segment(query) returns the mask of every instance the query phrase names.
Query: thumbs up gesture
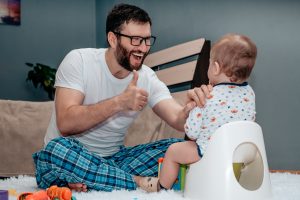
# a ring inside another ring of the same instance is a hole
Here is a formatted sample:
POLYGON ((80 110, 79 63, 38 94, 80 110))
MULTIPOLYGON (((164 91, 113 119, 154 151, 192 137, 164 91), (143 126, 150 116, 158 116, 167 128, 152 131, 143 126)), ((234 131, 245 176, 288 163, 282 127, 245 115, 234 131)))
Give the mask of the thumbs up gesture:
POLYGON ((136 87, 137 85, 138 78, 139 76, 137 71, 135 70, 133 70, 133 78, 129 85, 131 85, 136 87))
POLYGON ((137 87, 137 83, 139 76, 137 71, 135 70, 133 70, 133 77, 131 81, 123 93, 120 95, 122 104, 123 110, 131 110, 138 111, 143 109, 146 105, 148 101, 148 93, 144 90, 140 88, 137 87))

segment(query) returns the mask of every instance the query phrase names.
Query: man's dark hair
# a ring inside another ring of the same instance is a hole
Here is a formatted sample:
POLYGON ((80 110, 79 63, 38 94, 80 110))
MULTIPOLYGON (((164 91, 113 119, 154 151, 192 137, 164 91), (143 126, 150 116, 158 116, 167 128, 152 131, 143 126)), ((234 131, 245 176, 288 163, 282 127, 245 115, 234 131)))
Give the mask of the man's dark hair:
POLYGON ((120 32, 122 28, 122 26, 124 22, 128 23, 131 21, 144 24, 144 23, 148 23, 152 24, 151 19, 146 11, 136 6, 127 4, 118 4, 113 7, 113 8, 109 13, 107 17, 106 24, 106 36, 110 31, 115 32, 120 32))

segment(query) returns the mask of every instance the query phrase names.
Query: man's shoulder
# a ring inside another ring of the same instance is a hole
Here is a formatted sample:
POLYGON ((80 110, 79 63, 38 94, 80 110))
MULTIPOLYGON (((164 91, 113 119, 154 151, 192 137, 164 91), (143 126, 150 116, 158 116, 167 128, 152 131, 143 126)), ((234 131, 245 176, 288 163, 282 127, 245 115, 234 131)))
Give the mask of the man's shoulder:
POLYGON ((72 52, 82 54, 95 54, 104 53, 106 49, 104 48, 80 48, 78 49, 74 49, 69 52, 72 52))
POLYGON ((148 66, 143 64, 140 70, 141 73, 149 75, 155 74, 155 72, 151 69, 153 68, 148 67, 148 66))
POLYGON ((97 60, 101 58, 104 58, 105 50, 107 49, 101 48, 100 49, 94 48, 80 48, 78 49, 74 49, 69 52, 67 56, 69 59, 81 61, 86 62, 92 62, 97 60))

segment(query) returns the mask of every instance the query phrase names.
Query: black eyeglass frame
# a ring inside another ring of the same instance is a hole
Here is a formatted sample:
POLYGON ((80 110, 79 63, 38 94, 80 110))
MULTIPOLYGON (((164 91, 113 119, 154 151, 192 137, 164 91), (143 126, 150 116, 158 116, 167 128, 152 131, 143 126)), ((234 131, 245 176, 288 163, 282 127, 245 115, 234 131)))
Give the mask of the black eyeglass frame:
POLYGON ((148 46, 153 46, 156 40, 156 37, 154 36, 145 37, 137 36, 132 36, 123 34, 119 32, 111 31, 115 34, 121 36, 126 37, 130 39, 131 45, 135 46, 139 46, 141 45, 143 41, 145 41, 145 45, 148 46), (137 39, 138 38, 139 40, 139 44, 135 44, 133 43, 133 39, 137 39), (147 45, 147 39, 150 43, 150 44, 148 43, 147 45))

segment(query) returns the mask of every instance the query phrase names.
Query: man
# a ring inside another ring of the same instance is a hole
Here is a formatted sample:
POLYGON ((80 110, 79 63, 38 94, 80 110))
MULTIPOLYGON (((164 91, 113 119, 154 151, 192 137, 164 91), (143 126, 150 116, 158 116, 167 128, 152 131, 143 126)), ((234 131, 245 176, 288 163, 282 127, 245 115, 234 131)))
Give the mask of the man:
MULTIPOLYGON (((60 185, 66 185, 78 191, 85 191, 89 189, 108 191, 119 189, 133 190, 144 184, 148 184, 147 177, 157 175, 157 159, 163 156, 169 145, 181 139, 167 139, 148 144, 139 145, 135 147, 123 147, 123 141, 128 127, 138 114, 147 104, 152 107, 153 111, 170 125, 179 130, 183 130, 183 126, 189 111, 196 105, 192 102, 183 107, 172 98, 166 86, 158 79, 153 71, 142 63, 155 41, 155 37, 151 35, 151 19, 145 11, 135 6, 125 4, 121 4, 114 7, 107 17, 106 28, 107 40, 109 45, 109 49, 80 49, 71 51, 64 59, 58 69, 56 77, 56 85, 55 108, 45 138, 45 148, 33 155, 36 167, 36 179, 39 187, 46 188, 53 184, 60 185)), ((198 96, 204 96, 202 89, 189 91, 189 96, 199 104, 198 96)))

